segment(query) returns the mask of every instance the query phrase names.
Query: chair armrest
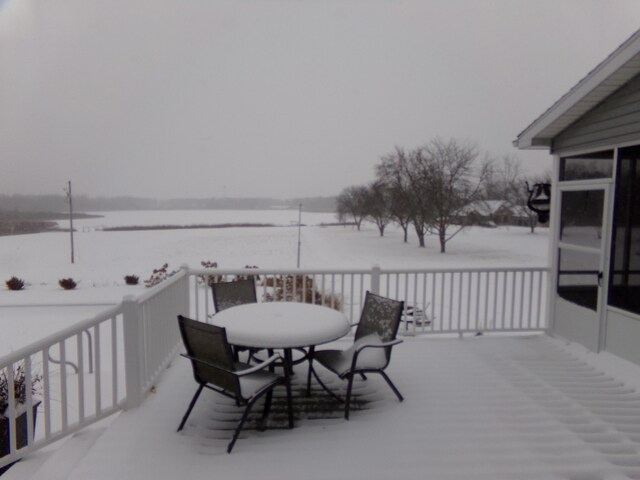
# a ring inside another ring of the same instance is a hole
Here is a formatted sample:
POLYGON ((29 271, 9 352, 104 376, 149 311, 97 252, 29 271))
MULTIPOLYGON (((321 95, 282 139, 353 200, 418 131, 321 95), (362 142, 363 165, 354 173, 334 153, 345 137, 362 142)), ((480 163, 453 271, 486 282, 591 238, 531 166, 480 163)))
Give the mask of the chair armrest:
POLYGON ((366 344, 359 345, 355 350, 356 354, 366 348, 384 348, 393 346, 401 343, 404 341, 401 339, 396 339, 386 342, 385 342, 366 344))
POLYGON ((247 369, 233 372, 239 377, 252 374, 265 368, 272 364, 276 361, 282 358, 279 354, 276 353, 259 364, 247 369))
POLYGON ((198 363, 225 372, 232 373, 237 376, 243 376, 251 374, 261 370, 266 367, 270 365, 279 359, 281 359, 280 355, 276 353, 261 363, 250 368, 238 371, 231 371, 214 364, 186 354, 180 354, 181 356, 198 363))
POLYGON ((221 371, 226 372, 235 373, 219 366, 198 358, 191 356, 187 354, 181 353, 180 356, 181 356, 188 359, 192 361, 221 371))

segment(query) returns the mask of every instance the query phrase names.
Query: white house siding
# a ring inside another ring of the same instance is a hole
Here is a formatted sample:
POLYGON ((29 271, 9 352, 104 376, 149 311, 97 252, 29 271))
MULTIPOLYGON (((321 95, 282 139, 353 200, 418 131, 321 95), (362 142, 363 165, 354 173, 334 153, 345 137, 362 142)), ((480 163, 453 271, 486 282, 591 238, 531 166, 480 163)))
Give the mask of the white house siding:
POLYGON ((552 140, 552 151, 561 154, 566 151, 582 150, 600 147, 608 147, 634 141, 640 141, 640 75, 636 75, 632 80, 579 119, 552 140))
POLYGON ((613 309, 608 309, 607 314, 606 343, 605 350, 609 352, 634 363, 640 365, 640 350, 639 346, 640 332, 640 318, 631 314, 626 314, 621 311, 613 309))

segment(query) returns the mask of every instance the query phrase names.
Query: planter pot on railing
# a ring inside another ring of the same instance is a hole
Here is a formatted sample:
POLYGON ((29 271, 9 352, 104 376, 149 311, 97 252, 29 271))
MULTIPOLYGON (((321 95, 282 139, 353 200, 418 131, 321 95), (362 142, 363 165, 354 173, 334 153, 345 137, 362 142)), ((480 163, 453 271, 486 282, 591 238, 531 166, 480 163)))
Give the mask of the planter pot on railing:
MULTIPOLYGON (((15 419, 16 429, 16 443, 17 449, 23 448, 27 446, 28 438, 27 423, 28 423, 26 410, 15 419)), ((9 419, 6 417, 0 417, 0 459, 10 453, 10 430, 9 419)), ((35 431, 37 409, 41 402, 38 402, 33 405, 33 421, 34 435, 35 431)), ((0 476, 15 463, 14 462, 0 468, 0 476)))

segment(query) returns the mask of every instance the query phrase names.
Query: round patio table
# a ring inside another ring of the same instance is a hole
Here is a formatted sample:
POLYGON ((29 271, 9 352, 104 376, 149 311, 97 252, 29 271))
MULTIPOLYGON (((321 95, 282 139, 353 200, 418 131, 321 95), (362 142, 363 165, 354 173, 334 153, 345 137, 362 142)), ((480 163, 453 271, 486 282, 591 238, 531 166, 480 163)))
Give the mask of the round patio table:
POLYGON ((310 304, 291 302, 263 302, 259 303, 244 304, 226 309, 214 315, 211 322, 226 329, 228 342, 234 345, 252 348, 265 349, 285 349, 285 355, 290 358, 291 349, 312 347, 339 339, 351 331, 349 322, 343 313, 327 307, 310 304))

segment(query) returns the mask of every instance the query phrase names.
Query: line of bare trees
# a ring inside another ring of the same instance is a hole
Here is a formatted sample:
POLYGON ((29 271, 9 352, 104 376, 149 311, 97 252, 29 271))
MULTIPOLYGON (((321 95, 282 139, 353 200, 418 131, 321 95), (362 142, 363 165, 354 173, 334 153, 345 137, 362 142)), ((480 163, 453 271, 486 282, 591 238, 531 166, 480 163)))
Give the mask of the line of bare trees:
MULTIPOLYGON (((397 146, 392 153, 385 155, 375 167, 375 179, 368 185, 346 187, 337 198, 337 214, 341 221, 352 220, 359 231, 364 220, 374 222, 382 237, 388 224, 395 223, 404 231, 404 242, 408 241, 409 229, 413 227, 421 247, 425 247, 425 238, 429 233, 438 237, 441 253, 445 253, 447 243, 469 224, 465 221, 466 211, 470 205, 482 200, 501 200, 514 207, 523 207, 528 199, 524 180, 539 181, 533 178, 524 178, 519 160, 507 156, 500 165, 486 156, 481 157, 477 145, 452 139, 446 140, 436 138, 419 147, 409 151, 397 146)), ((534 231, 536 220, 532 212, 530 227, 534 231)))

